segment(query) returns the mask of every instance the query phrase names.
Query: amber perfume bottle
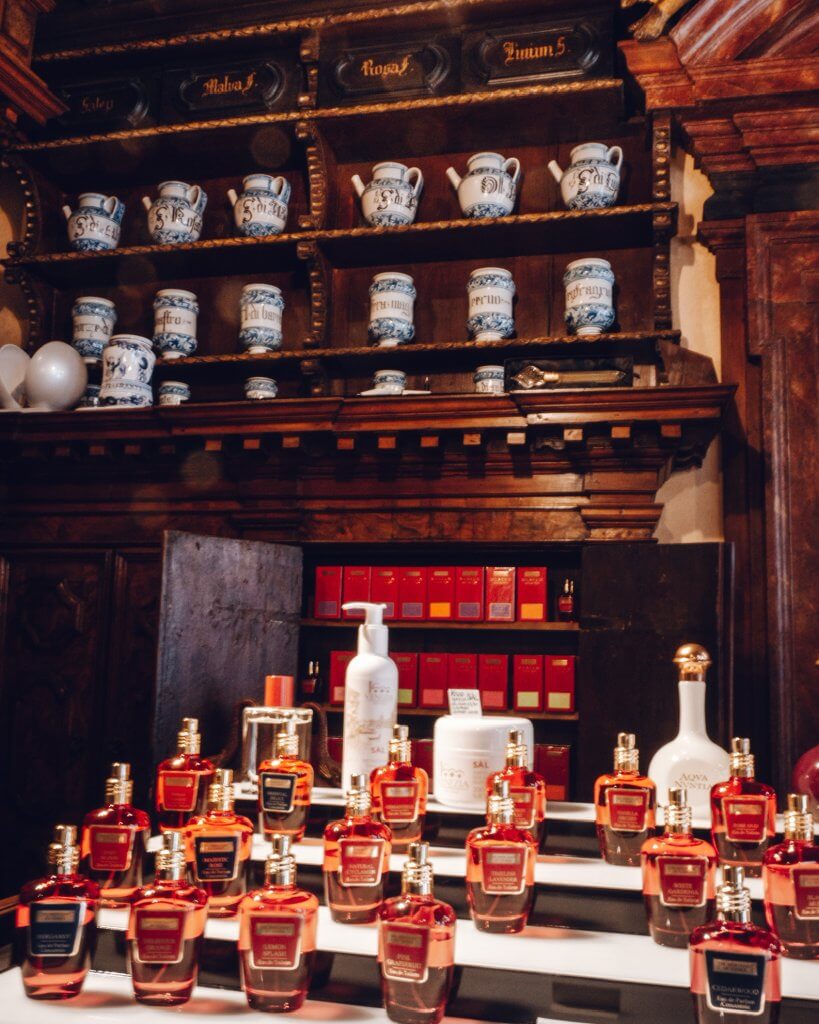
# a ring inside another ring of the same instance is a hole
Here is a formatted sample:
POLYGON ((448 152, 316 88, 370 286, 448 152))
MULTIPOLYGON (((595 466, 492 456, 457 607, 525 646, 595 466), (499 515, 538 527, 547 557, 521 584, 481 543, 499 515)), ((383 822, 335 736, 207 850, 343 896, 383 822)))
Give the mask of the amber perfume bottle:
POLYGON ((594 792, 597 834, 602 858, 611 864, 635 866, 640 864, 640 854, 643 843, 653 834, 655 822, 656 792, 654 782, 639 772, 639 752, 636 748, 634 734, 619 733, 614 755, 613 774, 600 776, 595 783, 594 792))
POLYGON ((532 833, 540 846, 545 834, 546 801, 546 782, 542 775, 528 769, 529 758, 523 730, 510 730, 506 751, 506 763, 504 768, 489 775, 487 782, 487 797, 493 792, 495 779, 506 779, 509 783, 510 792, 514 807, 513 824, 532 833))
POLYGON ((403 869, 401 895, 384 901, 379 912, 379 938, 378 957, 381 971, 383 1000, 389 1019, 400 1024, 438 1024, 443 1017, 453 978, 456 915, 452 907, 434 897, 432 867, 428 860, 429 848, 428 843, 416 842, 409 846, 409 857, 403 869))
POLYGON ((394 850, 403 850, 422 837, 428 796, 428 774, 422 769, 412 765, 408 726, 395 724, 389 746, 389 763, 372 771, 370 781, 373 817, 389 826, 392 836, 392 845, 394 850))
POLYGON ((764 854, 775 834, 776 795, 773 787, 755 780, 754 756, 750 751, 750 740, 743 738, 733 738, 731 743, 729 779, 714 786, 711 791, 712 838, 721 864, 744 866, 746 877, 760 877, 764 854))
POLYGON ((723 866, 723 883, 716 892, 716 919, 694 930, 689 941, 691 982, 696 1024, 725 1024, 752 1020, 761 1024, 777 1024, 781 997, 781 978, 780 943, 773 933, 751 923, 751 900, 749 891, 744 885, 744 869, 740 866, 723 866))
POLYGON ((299 758, 299 738, 296 732, 296 721, 289 719, 284 724, 282 731, 277 733, 274 756, 262 762, 258 767, 258 793, 260 829, 269 840, 275 834, 288 834, 295 843, 303 838, 306 828, 314 779, 313 766, 299 758))
POLYGON ((815 845, 813 816, 808 812, 808 797, 803 794, 789 794, 787 809, 784 816, 784 841, 769 847, 764 856, 762 873, 766 916, 769 926, 779 939, 786 957, 802 959, 819 959, 819 846, 815 845))
POLYGON ((247 875, 255 825, 247 818, 234 812, 233 770, 216 770, 214 783, 209 788, 207 813, 190 819, 184 830, 185 852, 189 877, 194 884, 204 889, 208 896, 208 917, 233 917, 247 889, 247 875))
POLYGON ((513 825, 514 807, 508 780, 502 778, 495 781, 487 802, 487 824, 472 830, 466 839, 466 888, 472 918, 478 930, 503 933, 517 933, 525 927, 534 899, 534 873, 537 854, 537 843, 532 833, 513 825))
POLYGON ((96 915, 100 892, 98 883, 78 874, 80 852, 77 842, 76 828, 71 825, 56 825, 54 833, 54 842, 49 846, 48 857, 51 873, 26 884, 21 891, 16 913, 16 930, 23 982, 26 994, 32 999, 55 1000, 69 999, 79 994, 91 965, 96 943, 96 915))
POLYGON ((388 870, 391 847, 391 833, 389 827, 372 819, 371 800, 367 776, 363 773, 351 776, 351 785, 348 791, 345 817, 331 823, 325 828, 323 867, 326 903, 330 908, 332 919, 342 923, 368 923, 376 920, 378 909, 383 900, 383 873, 388 870))
POLYGON ((159 829, 163 832, 169 829, 182 829, 193 814, 202 814, 206 811, 208 787, 213 780, 214 766, 209 760, 200 756, 201 739, 196 718, 184 718, 177 740, 178 750, 176 755, 161 762, 157 768, 156 789, 156 806, 159 829))
POLYGON ((239 948, 243 985, 250 1008, 266 1012, 291 1012, 300 1008, 304 1001, 311 982, 316 954, 316 932, 319 901, 316 896, 296 886, 296 862, 291 850, 291 836, 284 834, 272 836, 272 851, 265 864, 265 883, 263 888, 251 892, 243 899, 239 909, 239 948))
POLYGON ((663 834, 649 839, 642 845, 641 856, 644 900, 650 934, 657 944, 685 949, 692 929, 713 920, 716 865, 716 852, 710 843, 695 837, 692 830, 692 812, 685 789, 676 786, 669 791, 669 801, 665 809, 665 825, 663 834))
POLYGON ((318 702, 324 699, 324 688, 320 668, 320 663, 317 661, 310 661, 308 665, 308 671, 306 677, 300 682, 301 697, 302 701, 314 702, 318 702))
POLYGON ((174 830, 164 834, 162 847, 156 854, 154 882, 139 888, 132 899, 127 935, 128 961, 136 1000, 147 1004, 167 1006, 183 1004, 189 1000, 196 982, 200 949, 207 916, 208 893, 204 890, 187 882, 185 875, 185 856, 182 833, 174 830))
POLYGON ((101 889, 100 905, 106 907, 126 907, 135 891, 142 883, 143 862, 147 841, 150 836, 150 815, 132 806, 133 783, 130 778, 130 764, 117 762, 112 764, 105 786, 105 806, 90 812, 84 818, 81 848, 81 867, 84 874, 99 884, 101 889))
POLYGON ((557 604, 557 615, 558 621, 565 622, 571 622, 576 620, 575 587, 574 581, 569 578, 564 579, 562 592, 558 595, 557 604))

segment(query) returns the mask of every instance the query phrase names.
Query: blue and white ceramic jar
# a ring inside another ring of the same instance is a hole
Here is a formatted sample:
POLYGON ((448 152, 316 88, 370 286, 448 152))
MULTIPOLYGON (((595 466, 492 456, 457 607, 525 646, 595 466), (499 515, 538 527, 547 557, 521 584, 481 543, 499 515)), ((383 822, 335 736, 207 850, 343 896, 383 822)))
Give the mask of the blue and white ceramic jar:
POLYGON ((183 244, 197 241, 201 235, 204 209, 207 203, 207 194, 197 185, 191 186, 179 181, 167 181, 158 185, 159 197, 152 202, 148 196, 142 197, 142 202, 147 212, 148 229, 152 239, 158 244, 183 244))
POLYGON ((119 244, 122 220, 125 210, 124 204, 114 196, 107 196, 97 193, 84 193, 79 195, 77 208, 73 213, 67 204, 62 207, 67 223, 69 245, 76 251, 101 251, 115 249, 119 244))
POLYGON ((378 391, 386 395, 395 395, 403 393, 406 387, 407 377, 402 370, 376 370, 373 377, 373 389, 378 391))
POLYGON ((253 400, 257 401, 275 399, 278 393, 278 387, 277 383, 273 378, 257 376, 248 377, 244 387, 245 397, 249 400, 253 400))
POLYGON ((473 377, 473 381, 475 386, 475 392, 481 394, 503 394, 505 390, 504 384, 505 380, 504 366, 500 365, 483 365, 478 367, 473 377))
POLYGON ((623 155, 620 145, 609 147, 604 143, 586 143, 575 147, 571 150, 569 167, 564 173, 554 159, 549 162, 548 167, 560 187, 564 203, 568 209, 593 209, 610 207, 616 202, 620 184, 620 172, 623 155))
POLYGON ((447 168, 446 174, 452 186, 456 191, 463 215, 469 218, 486 218, 508 216, 514 209, 520 172, 520 161, 514 157, 505 159, 501 154, 486 152, 473 155, 467 161, 467 172, 462 179, 452 167, 447 168))
POLYGON ((191 393, 190 387, 187 383, 179 381, 163 381, 158 388, 159 406, 177 406, 190 399, 191 393))
POLYGON ((613 291, 615 276, 608 261, 601 258, 584 258, 573 261, 567 265, 563 278, 565 289, 565 319, 569 332, 582 336, 594 336, 608 330, 614 324, 613 291))
POLYGON ((351 181, 360 199, 364 219, 372 226, 400 226, 412 223, 416 215, 419 197, 423 186, 423 175, 418 167, 409 168, 398 162, 389 161, 376 164, 372 170, 372 180, 366 187, 358 174, 353 175, 351 181))
POLYGON ((197 320, 199 309, 196 295, 192 292, 180 289, 162 289, 156 293, 153 305, 154 311, 154 346, 166 361, 192 355, 197 347, 197 320))
POLYGON ((101 389, 100 385, 94 384, 87 384, 84 392, 80 399, 76 408, 80 410, 95 409, 101 407, 100 393, 101 389))
POLYGON ((76 299, 72 307, 72 345, 88 364, 99 363, 104 349, 110 339, 117 317, 114 303, 109 299, 93 296, 83 296, 76 299))
POLYGON ((235 190, 229 189, 227 194, 233 208, 235 224, 240 235, 252 237, 266 237, 279 234, 285 229, 292 186, 281 176, 274 177, 268 174, 256 173, 243 178, 243 192, 238 196, 235 190))
POLYGON ((258 354, 279 349, 282 344, 282 322, 284 303, 282 292, 278 287, 269 284, 257 283, 244 286, 240 300, 240 330, 239 339, 242 346, 251 354, 258 354))
POLYGON ((495 341, 510 337, 514 334, 513 301, 516 289, 511 273, 506 269, 494 267, 482 267, 471 272, 467 286, 469 305, 468 329, 475 341, 495 341))
POLYGON ((151 406, 153 402, 151 379, 156 359, 149 339, 137 335, 121 334, 113 336, 103 353, 103 376, 100 394, 101 404, 105 406, 140 407, 151 406))
POLYGON ((394 347, 411 341, 415 333, 414 322, 414 302, 417 295, 412 276, 397 272, 384 272, 375 275, 369 289, 370 301, 370 318, 368 331, 369 339, 380 347, 394 347))

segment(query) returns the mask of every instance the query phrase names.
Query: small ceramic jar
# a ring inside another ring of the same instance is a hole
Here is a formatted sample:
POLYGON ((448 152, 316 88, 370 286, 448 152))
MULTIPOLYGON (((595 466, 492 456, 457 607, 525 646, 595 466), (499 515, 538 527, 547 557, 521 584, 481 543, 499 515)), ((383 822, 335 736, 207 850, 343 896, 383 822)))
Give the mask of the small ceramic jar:
POLYGON ((137 335, 122 334, 113 336, 103 353, 103 375, 100 396, 102 405, 133 407, 151 406, 153 402, 151 378, 156 359, 149 339, 137 335))
POLYGON ((119 243, 125 206, 120 200, 113 196, 107 196, 97 193, 85 193, 79 195, 77 209, 73 213, 67 204, 62 209, 67 222, 69 244, 75 251, 101 251, 115 249, 119 243))
POLYGON ((284 301, 281 289, 268 283, 247 284, 242 290, 240 301, 240 343, 248 352, 258 354, 279 349, 282 343, 282 321, 284 301))
POLYGON ((383 272, 375 275, 369 289, 370 301, 370 319, 368 331, 369 338, 380 347, 392 347, 409 342, 413 339, 415 332, 413 321, 414 317, 414 303, 417 293, 411 276, 397 272, 383 272))
POLYGON ((158 391, 160 406, 177 406, 189 400, 191 395, 191 390, 188 384, 178 381, 165 381, 160 384, 158 391))
POLYGON ((278 387, 277 383, 273 378, 257 376, 247 378, 244 389, 246 399, 251 400, 267 400, 276 398, 278 391, 278 387))
POLYGON ((197 185, 191 186, 179 181, 165 181, 158 186, 159 197, 152 202, 148 195, 142 198, 143 205, 147 212, 148 230, 154 243, 178 245, 197 241, 201 235, 204 209, 207 203, 207 194, 197 185))
POLYGON ((478 367, 473 377, 475 388, 475 392, 481 394, 502 394, 506 391, 504 385, 505 381, 504 367, 501 365, 484 365, 478 367))
POLYGON ((570 209, 590 209, 610 207, 616 202, 620 184, 620 172, 623 154, 620 146, 609 147, 604 143, 586 143, 575 147, 571 150, 569 167, 564 173, 554 159, 547 166, 560 187, 564 204, 570 209))
POLYGON ((286 226, 291 187, 284 177, 258 173, 243 178, 243 191, 238 197, 235 190, 229 189, 227 194, 233 208, 235 224, 240 235, 254 237, 265 237, 280 234, 286 226))
POLYGON ((500 340, 514 335, 513 301, 516 289, 511 273, 504 268, 490 267, 481 267, 471 272, 467 286, 469 306, 468 330, 476 341, 500 340))
POLYGON ((88 384, 77 406, 77 410, 83 410, 100 408, 101 404, 100 393, 101 389, 100 385, 92 384, 88 384))
POLYGON ((87 364, 95 364, 100 362, 103 350, 109 341, 117 318, 116 310, 113 302, 107 299, 93 296, 83 296, 76 299, 72 308, 72 344, 87 364))
POLYGON ((573 261, 567 265, 563 278, 565 289, 565 319, 569 332, 582 336, 595 336, 609 329, 614 322, 613 291, 615 276, 608 261, 601 258, 584 258, 573 261))
POLYGON ((374 373, 373 380, 373 388, 385 394, 400 394, 406 389, 407 378, 404 372, 397 370, 379 370, 374 373))
POLYGON ((409 168, 400 163, 391 161, 377 164, 372 168, 372 181, 365 187, 360 175, 353 175, 351 181, 361 201, 362 213, 368 224, 375 226, 400 226, 412 223, 416 216, 418 201, 423 185, 423 175, 418 167, 409 168))
POLYGON ((462 179, 453 167, 448 168, 446 173, 452 186, 456 191, 463 215, 469 218, 489 218, 510 215, 514 209, 520 172, 520 161, 514 157, 505 159, 501 154, 486 152, 473 155, 467 161, 467 172, 462 179))
POLYGON ((192 355, 197 347, 197 320, 199 309, 196 295, 192 292, 180 289, 162 289, 156 293, 153 305, 154 311, 154 333, 153 342, 155 347, 165 360, 171 360, 192 355))

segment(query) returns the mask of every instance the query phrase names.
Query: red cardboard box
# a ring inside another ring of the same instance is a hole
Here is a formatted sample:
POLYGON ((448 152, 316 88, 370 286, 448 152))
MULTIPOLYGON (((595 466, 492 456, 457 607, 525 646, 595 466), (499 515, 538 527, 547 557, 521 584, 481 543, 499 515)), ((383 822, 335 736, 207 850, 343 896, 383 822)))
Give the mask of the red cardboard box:
POLYGON ((519 567, 517 575, 517 620, 522 621, 545 621, 547 604, 547 568, 519 567))
POLYGON ((455 619, 459 621, 482 621, 484 617, 484 567, 461 566, 456 568, 455 581, 455 619))
POLYGON ((355 655, 355 651, 332 651, 330 657, 330 687, 329 702, 333 705, 343 705, 344 701, 345 678, 347 666, 355 655))
POLYGON ((547 786, 547 800, 567 801, 569 794, 570 745, 535 744, 535 770, 545 778, 547 786))
POLYGON ((513 660, 513 710, 523 712, 543 711, 544 669, 544 659, 542 655, 514 655, 513 660))
POLYGON ((419 663, 419 706, 423 708, 443 708, 447 707, 448 671, 448 656, 442 653, 428 654, 420 654, 419 663))
POLYGON ((398 570, 398 613, 397 618, 401 620, 424 620, 427 616, 427 569, 419 567, 403 567, 398 570))
MULTIPOLYGON (((352 602, 370 601, 371 579, 372 568, 368 566, 345 566, 343 572, 343 588, 342 592, 343 598, 342 604, 352 602)), ((342 611, 342 617, 346 619, 363 619, 365 614, 361 611, 346 611, 342 611)))
POLYGON ((547 655, 545 659, 545 710, 551 712, 575 712, 575 655, 547 655))
POLYGON ((417 703, 418 691, 418 653, 393 652, 391 656, 398 669, 398 707, 415 707, 417 703))
POLYGON ((478 684, 477 654, 448 654, 448 689, 469 689, 476 688, 478 684))
POLYGON ((370 600, 374 603, 380 603, 386 606, 383 616, 385 621, 398 618, 398 570, 393 567, 376 566, 372 568, 370 588, 370 600))
POLYGON ((514 621, 515 615, 515 594, 516 572, 515 567, 487 567, 485 571, 485 597, 486 621, 509 622, 514 621))
POLYGON ((414 766, 421 768, 426 772, 429 778, 429 788, 431 793, 433 790, 433 752, 434 748, 432 739, 425 738, 412 741, 412 762, 414 766))
POLYGON ((317 566, 315 576, 314 617, 320 619, 337 619, 341 617, 342 566, 317 566))
POLYGON ((480 654, 478 660, 478 685, 480 692, 482 709, 487 710, 506 710, 508 706, 508 688, 509 656, 505 654, 480 654))
POLYGON ((428 605, 428 619, 433 620, 452 620, 455 598, 455 569, 451 567, 430 567, 428 571, 427 595, 428 605))

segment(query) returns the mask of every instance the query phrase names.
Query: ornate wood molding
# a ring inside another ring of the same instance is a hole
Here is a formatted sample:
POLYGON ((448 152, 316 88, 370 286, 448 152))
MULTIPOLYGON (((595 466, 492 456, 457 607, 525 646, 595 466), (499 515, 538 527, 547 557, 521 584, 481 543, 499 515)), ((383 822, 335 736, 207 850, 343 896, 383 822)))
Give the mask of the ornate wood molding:
POLYGON ((299 120, 295 129, 297 137, 305 146, 309 195, 308 194, 309 213, 299 218, 299 227, 304 230, 319 230, 325 227, 327 211, 327 184, 329 177, 327 165, 328 155, 320 131, 314 123, 299 120))
POLYGON ((9 106, 6 116, 13 121, 23 114, 40 124, 66 110, 61 101, 51 93, 44 81, 32 71, 30 66, 35 26, 38 14, 50 11, 55 5, 55 0, 5 0, 2 6, 2 26, 0 30, 0 91, 9 106))
POLYGON ((297 242, 297 257, 306 263, 309 277, 310 299, 310 332, 304 340, 304 347, 308 349, 321 347, 325 339, 328 316, 328 299, 329 293, 328 282, 329 268, 326 260, 317 243, 312 241, 297 242))

